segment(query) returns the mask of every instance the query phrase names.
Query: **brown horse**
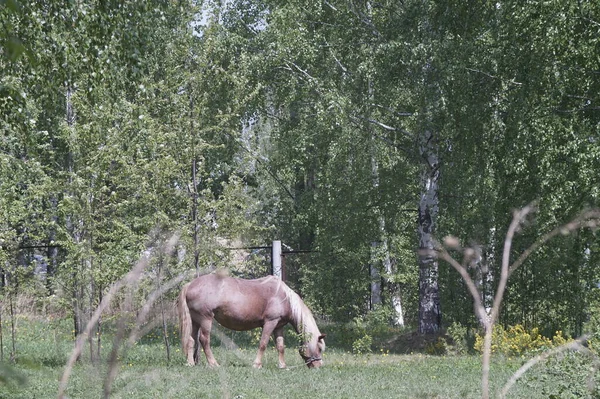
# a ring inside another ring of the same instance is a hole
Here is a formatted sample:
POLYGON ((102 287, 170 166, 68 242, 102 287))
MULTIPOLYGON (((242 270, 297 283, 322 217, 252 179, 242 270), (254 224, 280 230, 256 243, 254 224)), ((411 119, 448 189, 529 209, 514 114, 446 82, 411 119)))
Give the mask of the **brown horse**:
POLYGON ((178 306, 183 351, 190 365, 198 364, 198 339, 204 351, 209 366, 218 366, 210 347, 210 335, 213 319, 226 328, 241 331, 262 327, 262 333, 257 354, 253 364, 256 369, 262 367, 262 358, 268 343, 269 337, 273 334, 279 355, 279 368, 285 368, 284 354, 283 327, 289 322, 302 337, 304 341, 300 348, 300 354, 308 367, 320 367, 322 363, 322 353, 325 348, 324 336, 320 333, 312 313, 297 294, 278 278, 273 276, 252 280, 237 279, 217 274, 207 274, 197 278, 183 287, 179 297, 178 306))

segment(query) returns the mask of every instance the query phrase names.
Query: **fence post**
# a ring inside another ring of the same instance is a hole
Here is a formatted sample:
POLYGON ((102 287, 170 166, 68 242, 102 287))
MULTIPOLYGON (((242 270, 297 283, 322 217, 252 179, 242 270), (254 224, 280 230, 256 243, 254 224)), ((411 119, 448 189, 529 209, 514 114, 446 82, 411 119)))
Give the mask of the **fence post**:
POLYGON ((272 274, 282 279, 283 278, 282 271, 282 258, 281 241, 277 240, 272 242, 272 259, 271 257, 272 265, 272 274))

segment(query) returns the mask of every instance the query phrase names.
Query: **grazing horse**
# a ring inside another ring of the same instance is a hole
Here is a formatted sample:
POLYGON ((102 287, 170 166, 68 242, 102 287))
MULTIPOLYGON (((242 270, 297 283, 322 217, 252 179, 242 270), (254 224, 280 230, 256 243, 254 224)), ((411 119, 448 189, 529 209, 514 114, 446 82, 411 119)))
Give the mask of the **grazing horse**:
POLYGON ((279 367, 285 369, 283 333, 283 327, 289 322, 302 337, 303 343, 300 348, 300 354, 309 368, 316 368, 322 366, 322 353, 325 348, 324 335, 321 334, 311 312, 298 295, 277 277, 271 276, 253 280, 238 279, 218 274, 206 274, 195 279, 184 286, 179 296, 178 305, 183 353, 187 356, 188 365, 198 364, 198 339, 202 347, 209 366, 219 366, 210 348, 210 335, 213 319, 226 328, 241 331, 262 327, 262 333, 257 354, 253 364, 255 368, 262 368, 262 359, 270 337, 273 333, 279 356, 279 367))

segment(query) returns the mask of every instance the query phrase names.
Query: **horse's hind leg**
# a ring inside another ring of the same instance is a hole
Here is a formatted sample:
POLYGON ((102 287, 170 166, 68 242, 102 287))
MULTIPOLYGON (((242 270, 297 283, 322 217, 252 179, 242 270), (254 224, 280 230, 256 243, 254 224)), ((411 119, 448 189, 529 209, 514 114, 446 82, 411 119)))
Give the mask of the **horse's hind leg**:
POLYGON ((206 318, 201 321, 200 326, 200 330, 199 339, 203 349, 209 366, 212 367, 218 367, 219 365, 216 360, 214 356, 210 347, 210 334, 212 326, 212 318, 206 318))
POLYGON ((185 345, 184 351, 187 358, 187 362, 189 366, 193 366, 198 363, 197 353, 198 349, 198 331, 199 329, 196 323, 192 322, 192 328, 191 335, 189 336, 185 345))
POLYGON ((199 331, 199 325, 195 323, 193 323, 192 330, 192 335, 193 345, 191 350, 190 350, 192 357, 190 362, 190 354, 188 351, 188 363, 190 364, 197 365, 199 362, 199 341, 198 337, 199 331))

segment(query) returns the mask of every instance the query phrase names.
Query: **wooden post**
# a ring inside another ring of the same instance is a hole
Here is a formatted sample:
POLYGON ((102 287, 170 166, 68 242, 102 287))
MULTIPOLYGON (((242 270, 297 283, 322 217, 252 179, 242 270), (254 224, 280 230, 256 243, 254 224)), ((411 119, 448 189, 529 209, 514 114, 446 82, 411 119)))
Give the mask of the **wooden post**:
POLYGON ((272 274, 282 279, 283 278, 282 267, 282 260, 281 241, 277 240, 272 242, 272 274))

